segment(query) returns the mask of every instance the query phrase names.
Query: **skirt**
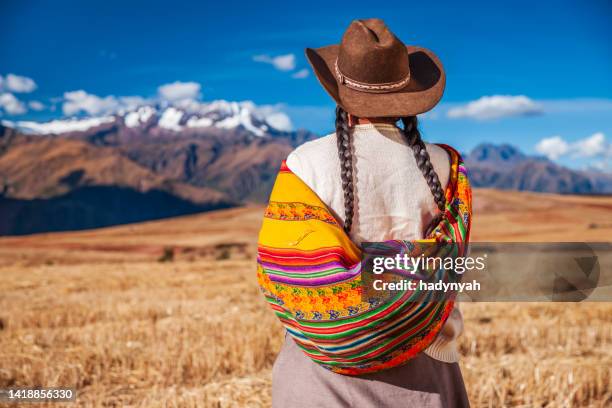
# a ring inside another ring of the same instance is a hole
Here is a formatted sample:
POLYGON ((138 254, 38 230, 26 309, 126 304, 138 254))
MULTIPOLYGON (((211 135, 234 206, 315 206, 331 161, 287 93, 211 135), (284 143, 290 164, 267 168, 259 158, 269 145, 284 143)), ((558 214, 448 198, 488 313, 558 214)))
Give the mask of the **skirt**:
POLYGON ((348 376, 334 373, 320 366, 304 354, 295 343, 290 336, 286 335, 284 344, 273 366, 272 381, 272 404, 273 408, 366 407, 388 408, 397 407, 417 407, 421 408, 442 407, 469 407, 469 403, 459 364, 441 362, 421 353, 401 366, 375 373, 358 376, 348 376))

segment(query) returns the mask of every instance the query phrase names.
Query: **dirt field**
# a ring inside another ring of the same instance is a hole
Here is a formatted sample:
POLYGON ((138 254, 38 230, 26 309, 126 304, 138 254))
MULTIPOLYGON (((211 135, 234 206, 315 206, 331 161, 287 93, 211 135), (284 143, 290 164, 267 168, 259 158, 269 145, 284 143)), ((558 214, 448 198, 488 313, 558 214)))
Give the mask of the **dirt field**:
MULTIPOLYGON (((270 370, 281 341, 281 326, 264 304, 254 280, 255 243, 262 209, 253 207, 91 231, 48 234, 0 239, 0 386, 75 386, 78 390, 78 406, 197 407, 268 406, 270 402, 270 370)), ((524 304, 462 304, 465 320, 465 332, 461 339, 462 368, 473 407, 515 406, 534 407, 612 406, 612 304, 524 304)), ((480 190, 475 195, 474 240, 543 241, 609 241, 612 237, 612 198, 574 197, 480 190)))

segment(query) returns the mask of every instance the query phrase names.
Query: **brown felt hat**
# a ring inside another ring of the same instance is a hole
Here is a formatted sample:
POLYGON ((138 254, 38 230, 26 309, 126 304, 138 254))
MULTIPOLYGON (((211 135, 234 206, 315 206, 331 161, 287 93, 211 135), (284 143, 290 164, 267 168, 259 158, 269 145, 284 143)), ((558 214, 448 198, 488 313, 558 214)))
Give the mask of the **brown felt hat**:
POLYGON ((425 112, 433 108, 441 98, 445 87, 445 74, 441 63, 435 54, 428 49, 403 44, 380 19, 354 20, 344 34, 341 43, 316 49, 306 48, 306 55, 318 79, 326 90, 337 103, 349 113, 358 117, 397 117, 410 116, 425 112))

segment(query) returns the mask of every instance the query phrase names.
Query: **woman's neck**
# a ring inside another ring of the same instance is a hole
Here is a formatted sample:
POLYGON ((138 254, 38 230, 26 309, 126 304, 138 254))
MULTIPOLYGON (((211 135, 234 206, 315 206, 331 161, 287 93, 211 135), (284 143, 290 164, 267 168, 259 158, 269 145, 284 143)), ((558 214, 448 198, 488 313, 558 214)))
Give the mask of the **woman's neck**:
POLYGON ((397 119, 393 118, 355 118, 356 120, 355 124, 390 124, 394 125, 397 121, 397 119))

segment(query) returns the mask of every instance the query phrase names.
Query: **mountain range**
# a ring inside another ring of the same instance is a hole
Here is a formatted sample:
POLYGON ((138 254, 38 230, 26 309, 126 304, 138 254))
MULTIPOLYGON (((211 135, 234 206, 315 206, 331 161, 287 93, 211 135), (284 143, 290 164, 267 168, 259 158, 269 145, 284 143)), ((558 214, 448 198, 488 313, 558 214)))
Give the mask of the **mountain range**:
MULTIPOLYGON (((142 106, 117 114, 92 118, 57 120, 45 123, 1 121, 0 132, 0 235, 24 234, 48 231, 83 229, 148 220, 254 203, 264 202, 267 198, 280 163, 294 147, 318 136, 304 130, 286 131, 279 120, 272 115, 260 112, 250 103, 216 101, 195 112, 175 106, 142 106)), ((528 156, 511 146, 483 144, 464 156, 474 186, 559 193, 595 194, 612 192, 612 177, 602 173, 588 173, 567 169, 544 158, 528 156)))
POLYGON ((579 171, 567 168, 557 164, 544 157, 526 155, 517 148, 508 144, 497 145, 485 143, 477 146, 470 152, 463 155, 469 174, 471 183, 475 187, 485 187, 512 190, 567 194, 612 194, 612 174, 596 171, 579 171))
POLYGON ((146 106, 116 115, 94 118, 60 120, 44 123, 2 121, 0 132, 0 234, 23 234, 46 231, 91 228, 140 221, 234 206, 247 202, 264 201, 270 190, 280 163, 295 146, 316 136, 306 131, 287 132, 276 128, 248 104, 217 101, 205 112, 194 113, 174 107, 146 106))

